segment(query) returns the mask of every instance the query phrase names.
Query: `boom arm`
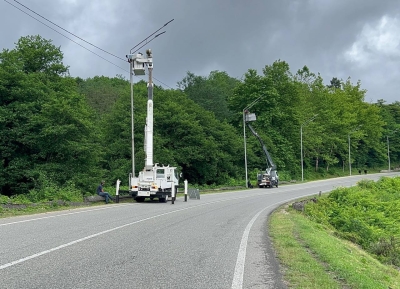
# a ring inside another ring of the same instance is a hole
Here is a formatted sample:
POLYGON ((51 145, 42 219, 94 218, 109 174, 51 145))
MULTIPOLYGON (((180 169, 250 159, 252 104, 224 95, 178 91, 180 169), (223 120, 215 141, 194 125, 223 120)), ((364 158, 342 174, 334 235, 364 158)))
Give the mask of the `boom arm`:
POLYGON ((266 156, 267 165, 267 167, 269 163, 269 168, 268 166, 267 171, 276 170, 276 166, 271 157, 266 147, 261 138, 254 129, 247 121, 246 123, 247 125, 253 134, 259 141, 266 156))

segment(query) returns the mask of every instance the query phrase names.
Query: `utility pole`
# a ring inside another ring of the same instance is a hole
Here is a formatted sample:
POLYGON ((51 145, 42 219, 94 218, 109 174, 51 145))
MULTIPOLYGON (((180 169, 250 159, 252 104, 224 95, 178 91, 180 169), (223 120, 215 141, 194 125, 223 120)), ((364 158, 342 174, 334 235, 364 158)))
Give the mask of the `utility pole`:
POLYGON ((247 187, 248 189, 248 176, 247 161, 247 157, 246 138, 246 122, 248 121, 247 116, 248 110, 260 100, 262 96, 260 96, 249 105, 243 109, 242 113, 243 117, 243 129, 244 147, 245 166, 246 189, 247 187))

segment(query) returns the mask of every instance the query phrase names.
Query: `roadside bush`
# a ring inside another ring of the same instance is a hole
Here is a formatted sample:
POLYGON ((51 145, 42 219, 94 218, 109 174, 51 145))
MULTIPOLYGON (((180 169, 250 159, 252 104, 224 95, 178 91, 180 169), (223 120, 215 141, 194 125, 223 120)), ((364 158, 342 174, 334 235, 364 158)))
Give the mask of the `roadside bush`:
POLYGON ((394 178, 382 178, 376 182, 365 180, 360 181, 356 187, 346 188, 339 188, 331 192, 329 195, 319 198, 317 203, 310 202, 305 207, 304 212, 308 217, 317 222, 334 228, 339 236, 360 245, 364 249, 377 256, 380 261, 400 266, 400 247, 399 243, 400 233, 400 177, 394 178))
POLYGON ((6 196, 0 194, 0 204, 6 204, 10 202, 10 198, 6 196))

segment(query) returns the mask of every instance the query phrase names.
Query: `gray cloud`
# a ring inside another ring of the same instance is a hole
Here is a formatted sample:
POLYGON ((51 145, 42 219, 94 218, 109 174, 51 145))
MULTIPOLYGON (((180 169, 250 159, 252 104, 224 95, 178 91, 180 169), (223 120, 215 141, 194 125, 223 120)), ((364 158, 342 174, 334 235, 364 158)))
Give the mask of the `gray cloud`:
MULTIPOLYGON (((131 48, 169 20, 174 19, 166 28, 166 33, 144 47, 153 49, 154 57, 154 76, 171 87, 176 87, 176 83, 184 77, 187 71, 206 76, 212 70, 224 70, 231 76, 240 78, 250 67, 256 69, 261 73, 262 68, 279 59, 287 61, 293 73, 306 64, 314 73, 320 73, 327 84, 332 77, 346 79, 351 76, 353 83, 361 79, 362 87, 368 90, 366 101, 375 101, 382 98, 390 103, 400 99, 396 94, 399 89, 400 63, 400 2, 396 0, 307 0, 282 0, 278 1, 256 0, 206 0, 198 1, 178 0, 128 1, 88 0, 84 1, 70 0, 21 0, 20 2, 84 39, 124 59, 131 48)), ((0 48, 11 48, 21 36, 39 34, 48 39, 53 39, 54 45, 61 46, 72 75, 84 78, 99 75, 114 76, 119 73, 129 79, 128 64, 80 41, 75 40, 115 64, 110 64, 27 16, 2 0, 0 4, 1 17, 0 48)))

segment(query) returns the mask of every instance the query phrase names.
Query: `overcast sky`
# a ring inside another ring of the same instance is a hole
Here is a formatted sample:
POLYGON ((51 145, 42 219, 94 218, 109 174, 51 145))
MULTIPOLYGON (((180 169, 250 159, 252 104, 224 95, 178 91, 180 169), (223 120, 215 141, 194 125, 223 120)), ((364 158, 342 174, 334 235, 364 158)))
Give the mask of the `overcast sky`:
MULTIPOLYGON (((365 102, 374 102, 383 98, 388 104, 400 100, 400 0, 129 0, 17 0, 22 4, 83 39, 123 59, 130 49, 169 21, 175 19, 163 29, 166 33, 155 39, 140 51, 151 48, 153 52, 155 84, 176 88, 176 84, 185 77, 187 70, 206 77, 213 70, 225 71, 232 77, 241 78, 248 69, 257 69, 261 75, 263 67, 279 59, 288 62, 293 73, 305 65, 314 73, 320 73, 326 84, 334 77, 345 80, 350 76, 354 84, 360 79, 362 88, 367 90, 365 102)), ((102 75, 113 77, 120 73, 129 80, 129 63, 103 52, 63 31, 11 0, 7 1, 27 12, 109 61, 103 59, 88 51, 10 5, 4 0, 0 0, 0 48, 13 49, 20 36, 39 35, 47 39, 51 39, 56 46, 60 46, 64 54, 64 63, 69 66, 71 75, 86 78, 102 75)))

